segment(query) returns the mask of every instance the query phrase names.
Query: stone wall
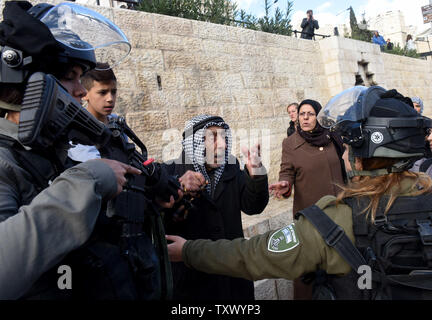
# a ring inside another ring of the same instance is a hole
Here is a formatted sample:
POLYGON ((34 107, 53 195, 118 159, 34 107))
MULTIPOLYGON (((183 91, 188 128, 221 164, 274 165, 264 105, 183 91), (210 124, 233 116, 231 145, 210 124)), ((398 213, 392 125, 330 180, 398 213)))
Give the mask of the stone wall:
MULTIPOLYGON (((131 55, 114 70, 118 78, 118 100, 115 112, 126 117, 128 123, 147 146, 150 156, 160 160, 170 160, 180 153, 181 134, 186 121, 196 115, 204 113, 221 115, 233 129, 234 154, 240 157, 240 144, 248 145, 258 141, 262 143, 264 163, 269 170, 269 181, 273 183, 277 179, 281 155, 281 144, 290 120, 285 109, 289 103, 307 98, 319 100, 323 106, 334 95, 361 80, 367 85, 377 84, 389 88, 394 88, 406 95, 418 95, 424 99, 426 116, 432 114, 432 98, 429 87, 432 77, 430 61, 421 60, 381 53, 377 45, 339 37, 334 37, 313 41, 161 15, 120 9, 90 7, 112 20, 122 29, 132 44, 131 55)), ((292 199, 278 201, 273 198, 263 213, 257 216, 242 216, 246 238, 283 226, 292 220, 292 199)), ((265 280, 256 282, 256 296, 260 299, 291 299, 293 294, 290 280, 265 280)))
POLYGON ((428 60, 417 59, 396 55, 381 52, 379 46, 374 44, 338 37, 331 37, 319 41, 320 49, 328 86, 330 97, 345 89, 349 88, 355 84, 356 75, 360 75, 366 85, 379 85, 389 89, 395 88, 404 95, 411 96, 420 96, 423 100, 425 106, 424 113, 427 117, 432 115, 432 93, 429 86, 432 81, 432 63, 428 60))
POLYGON ((333 37, 315 41, 276 35, 239 28, 135 11, 102 7, 91 7, 114 21, 125 33, 132 45, 131 54, 123 63, 114 68, 118 78, 119 90, 116 112, 125 116, 129 124, 146 143, 150 155, 158 160, 168 160, 177 156, 180 150, 179 143, 186 120, 200 113, 219 114, 231 125, 234 135, 233 154, 240 156, 240 144, 251 144, 258 140, 263 144, 265 165, 269 170, 270 181, 277 179, 281 152, 280 147, 290 120, 285 110, 288 103, 306 98, 316 99, 324 105, 330 97, 355 84, 355 74, 360 74, 366 85, 377 84, 386 87, 394 87, 404 94, 421 96, 425 101, 427 115, 432 101, 432 97, 427 85, 431 79, 431 63, 428 61, 381 53, 378 46, 373 44, 339 37, 333 37))
POLYGON ((230 124, 235 136, 235 154, 239 155, 240 146, 238 142, 242 134, 263 136, 268 141, 266 163, 270 170, 272 180, 276 179, 278 162, 280 158, 280 145, 289 121, 285 109, 288 103, 310 97, 323 101, 329 96, 318 49, 317 43, 242 29, 158 15, 118 10, 114 11, 114 19, 130 38, 133 48, 130 58, 115 71, 120 76, 120 86, 118 112, 126 114, 128 122, 148 145, 150 154, 158 159, 167 160, 178 154, 179 149, 169 153, 169 146, 175 145, 179 146, 180 136, 186 121, 195 115, 202 113, 219 114, 230 124), (173 129, 172 141, 168 140, 168 129, 173 129), (130 16, 127 24, 122 23, 124 14, 130 16), (139 26, 131 25, 131 21, 139 21, 139 26), (158 75, 160 79, 160 87, 157 82, 158 75))

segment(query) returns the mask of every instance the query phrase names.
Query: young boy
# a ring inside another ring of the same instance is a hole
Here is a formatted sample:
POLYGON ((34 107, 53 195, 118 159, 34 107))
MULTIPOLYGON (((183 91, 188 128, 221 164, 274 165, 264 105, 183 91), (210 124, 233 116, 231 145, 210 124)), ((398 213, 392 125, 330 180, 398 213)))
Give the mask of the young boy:
MULTIPOLYGON (((81 79, 81 83, 87 91, 86 95, 82 99, 87 105, 87 110, 97 119, 105 124, 108 124, 109 118, 112 117, 117 117, 112 112, 115 106, 117 91, 117 81, 114 73, 108 64, 104 63, 97 63, 96 68, 86 73, 81 79)), ((69 149, 68 154, 69 158, 76 162, 83 162, 92 159, 101 158, 99 152, 96 147, 78 144, 69 149)))
POLYGON ((86 96, 82 99, 87 102, 87 110, 100 121, 108 125, 108 119, 112 112, 115 106, 117 90, 117 81, 114 73, 108 64, 97 63, 96 69, 87 72, 81 79, 82 85, 86 88, 87 92, 86 96))

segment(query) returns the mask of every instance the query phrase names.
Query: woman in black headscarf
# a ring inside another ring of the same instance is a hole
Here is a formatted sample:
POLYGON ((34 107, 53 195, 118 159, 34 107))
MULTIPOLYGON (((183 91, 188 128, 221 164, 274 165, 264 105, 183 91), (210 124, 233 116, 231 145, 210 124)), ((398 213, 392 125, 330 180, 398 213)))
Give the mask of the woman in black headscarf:
MULTIPOLYGON (((323 128, 316 120, 316 116, 322 108, 321 104, 315 100, 307 99, 302 101, 298 108, 298 114, 300 114, 300 109, 302 109, 302 117, 303 121, 297 121, 297 130, 302 138, 307 142, 314 146, 321 147, 327 146, 330 142, 333 143, 339 156, 342 157, 344 149, 343 143, 341 138, 336 132, 331 132, 327 129, 323 128), (312 115, 310 120, 305 117, 311 115, 312 115), (313 112, 310 112, 310 107, 313 107, 313 112)), ((343 165, 343 161, 340 161, 341 165, 343 165)))
MULTIPOLYGON (((317 121, 317 115, 322 108, 319 102, 308 99, 301 102, 298 108, 298 118, 296 132, 284 140, 282 146, 282 160, 279 175, 279 182, 270 185, 269 190, 277 197, 289 197, 293 186, 295 186, 293 210, 293 216, 298 211, 314 204, 322 197, 326 195, 337 195, 340 190, 338 186, 343 184, 346 179, 342 156, 344 149, 341 138, 336 134, 322 127, 317 121)), ((294 299, 310 299, 312 294, 312 287, 303 285, 299 279, 294 281, 294 299)))

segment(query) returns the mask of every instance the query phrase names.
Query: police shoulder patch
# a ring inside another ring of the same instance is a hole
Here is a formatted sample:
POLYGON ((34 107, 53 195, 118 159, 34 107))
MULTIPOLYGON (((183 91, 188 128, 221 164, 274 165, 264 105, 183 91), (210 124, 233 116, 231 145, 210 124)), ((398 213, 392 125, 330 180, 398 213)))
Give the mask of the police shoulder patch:
POLYGON ((295 224, 293 223, 273 233, 270 237, 268 241, 268 250, 272 252, 283 252, 291 250, 300 244, 299 238, 296 234, 295 229, 295 224))

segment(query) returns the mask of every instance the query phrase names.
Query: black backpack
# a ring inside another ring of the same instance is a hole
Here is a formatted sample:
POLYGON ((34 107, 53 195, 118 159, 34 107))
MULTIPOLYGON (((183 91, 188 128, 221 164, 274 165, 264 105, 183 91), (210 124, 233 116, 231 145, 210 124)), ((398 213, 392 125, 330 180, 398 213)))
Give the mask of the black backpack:
POLYGON ((342 277, 328 274, 323 270, 318 270, 314 275, 313 299, 387 300, 432 299, 432 193, 412 197, 398 197, 386 215, 382 214, 389 197, 383 197, 380 201, 374 224, 367 222, 365 215, 361 213, 369 203, 368 198, 348 198, 343 201, 352 208, 353 228, 355 239, 355 246, 349 239, 342 228, 336 224, 318 207, 314 205, 297 213, 296 218, 301 215, 308 219, 320 233, 327 244, 335 249, 348 262, 352 269, 348 275, 342 277), (363 280, 369 267, 371 278, 371 287, 364 287, 360 290, 359 282, 363 280))

